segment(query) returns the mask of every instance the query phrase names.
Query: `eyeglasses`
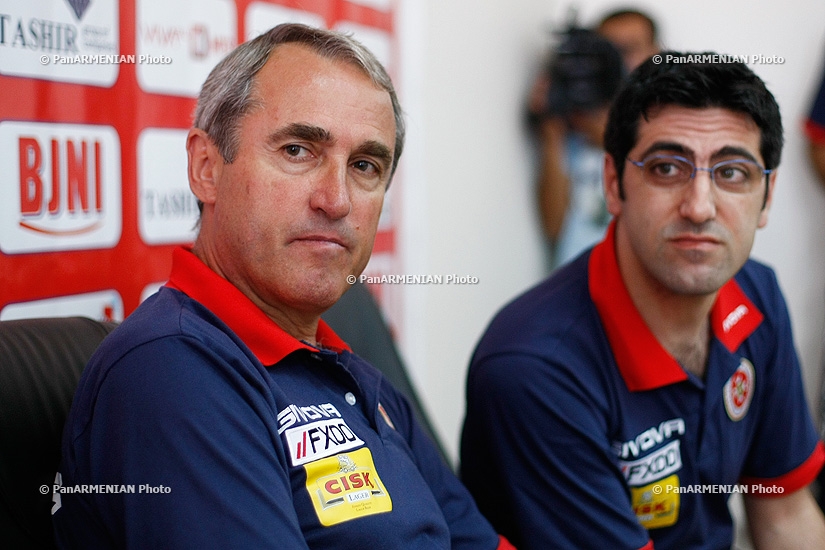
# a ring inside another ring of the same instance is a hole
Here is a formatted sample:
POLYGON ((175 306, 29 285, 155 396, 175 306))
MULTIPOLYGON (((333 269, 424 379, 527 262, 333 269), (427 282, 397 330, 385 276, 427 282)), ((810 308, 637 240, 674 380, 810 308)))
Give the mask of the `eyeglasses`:
POLYGON ((708 172, 714 185, 723 190, 733 193, 747 193, 760 185, 763 176, 767 176, 774 171, 766 169, 756 162, 749 159, 740 158, 721 161, 708 168, 698 167, 689 159, 675 155, 652 155, 640 161, 635 161, 628 158, 629 162, 641 169, 645 182, 658 187, 669 188, 679 187, 693 179, 698 171, 708 172))

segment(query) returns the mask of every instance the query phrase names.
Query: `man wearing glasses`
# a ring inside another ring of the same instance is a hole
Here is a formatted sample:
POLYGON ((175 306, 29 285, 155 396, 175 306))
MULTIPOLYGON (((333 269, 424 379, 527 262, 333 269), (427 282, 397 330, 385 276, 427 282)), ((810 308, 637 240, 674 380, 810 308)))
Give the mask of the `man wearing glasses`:
POLYGON ((809 415, 786 307, 772 270, 749 259, 756 229, 766 226, 783 142, 779 108, 762 81, 742 63, 727 63, 720 55, 666 53, 653 57, 634 72, 612 107, 605 137, 605 195, 613 219, 605 240, 502 310, 492 322, 474 354, 468 378, 467 415, 462 438, 462 477, 494 526, 520 548, 718 548, 731 546, 734 531, 727 503, 732 493, 742 494, 756 548, 825 548, 825 522, 807 487, 825 461, 825 454, 809 415))

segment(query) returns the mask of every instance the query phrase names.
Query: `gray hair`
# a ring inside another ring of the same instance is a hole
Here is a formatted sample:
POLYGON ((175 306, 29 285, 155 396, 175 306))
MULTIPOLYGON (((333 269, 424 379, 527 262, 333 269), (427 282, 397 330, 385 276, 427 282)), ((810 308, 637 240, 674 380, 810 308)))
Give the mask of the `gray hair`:
POLYGON ((215 144, 226 163, 232 163, 238 150, 238 130, 241 119, 257 104, 252 92, 256 75, 266 63, 273 50, 280 44, 295 43, 306 45, 323 57, 348 62, 358 67, 372 80, 375 85, 389 93, 394 113, 396 128, 395 143, 391 174, 395 172, 405 139, 405 127, 402 110, 391 80, 385 69, 370 51, 350 36, 339 32, 315 28, 300 24, 287 23, 277 26, 251 40, 240 45, 223 59, 209 74, 200 92, 194 118, 194 126, 206 132, 215 144))

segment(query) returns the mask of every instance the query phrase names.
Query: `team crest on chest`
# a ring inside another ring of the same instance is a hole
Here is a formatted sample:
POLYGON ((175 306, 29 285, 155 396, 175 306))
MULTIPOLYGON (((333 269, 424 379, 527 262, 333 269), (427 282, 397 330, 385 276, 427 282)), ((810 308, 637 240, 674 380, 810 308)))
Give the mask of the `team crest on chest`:
POLYGON ((750 361, 745 358, 741 358, 739 366, 731 377, 726 382, 723 389, 723 398, 726 411, 730 419, 734 421, 739 421, 747 414, 755 389, 755 373, 754 368, 750 361))

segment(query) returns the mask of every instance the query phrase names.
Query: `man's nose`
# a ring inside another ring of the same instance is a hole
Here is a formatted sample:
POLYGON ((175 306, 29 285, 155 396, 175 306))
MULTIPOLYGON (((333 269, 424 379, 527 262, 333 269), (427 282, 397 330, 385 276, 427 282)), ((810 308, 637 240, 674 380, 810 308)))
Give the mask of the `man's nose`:
POLYGON ((352 207, 348 184, 348 168, 345 162, 330 161, 322 170, 312 192, 311 201, 312 208, 323 211, 329 219, 340 219, 348 215, 352 207))
POLYGON ((680 207, 680 211, 681 215, 695 223, 702 223, 714 218, 716 214, 716 190, 710 169, 697 168, 694 176, 685 188, 680 207))

